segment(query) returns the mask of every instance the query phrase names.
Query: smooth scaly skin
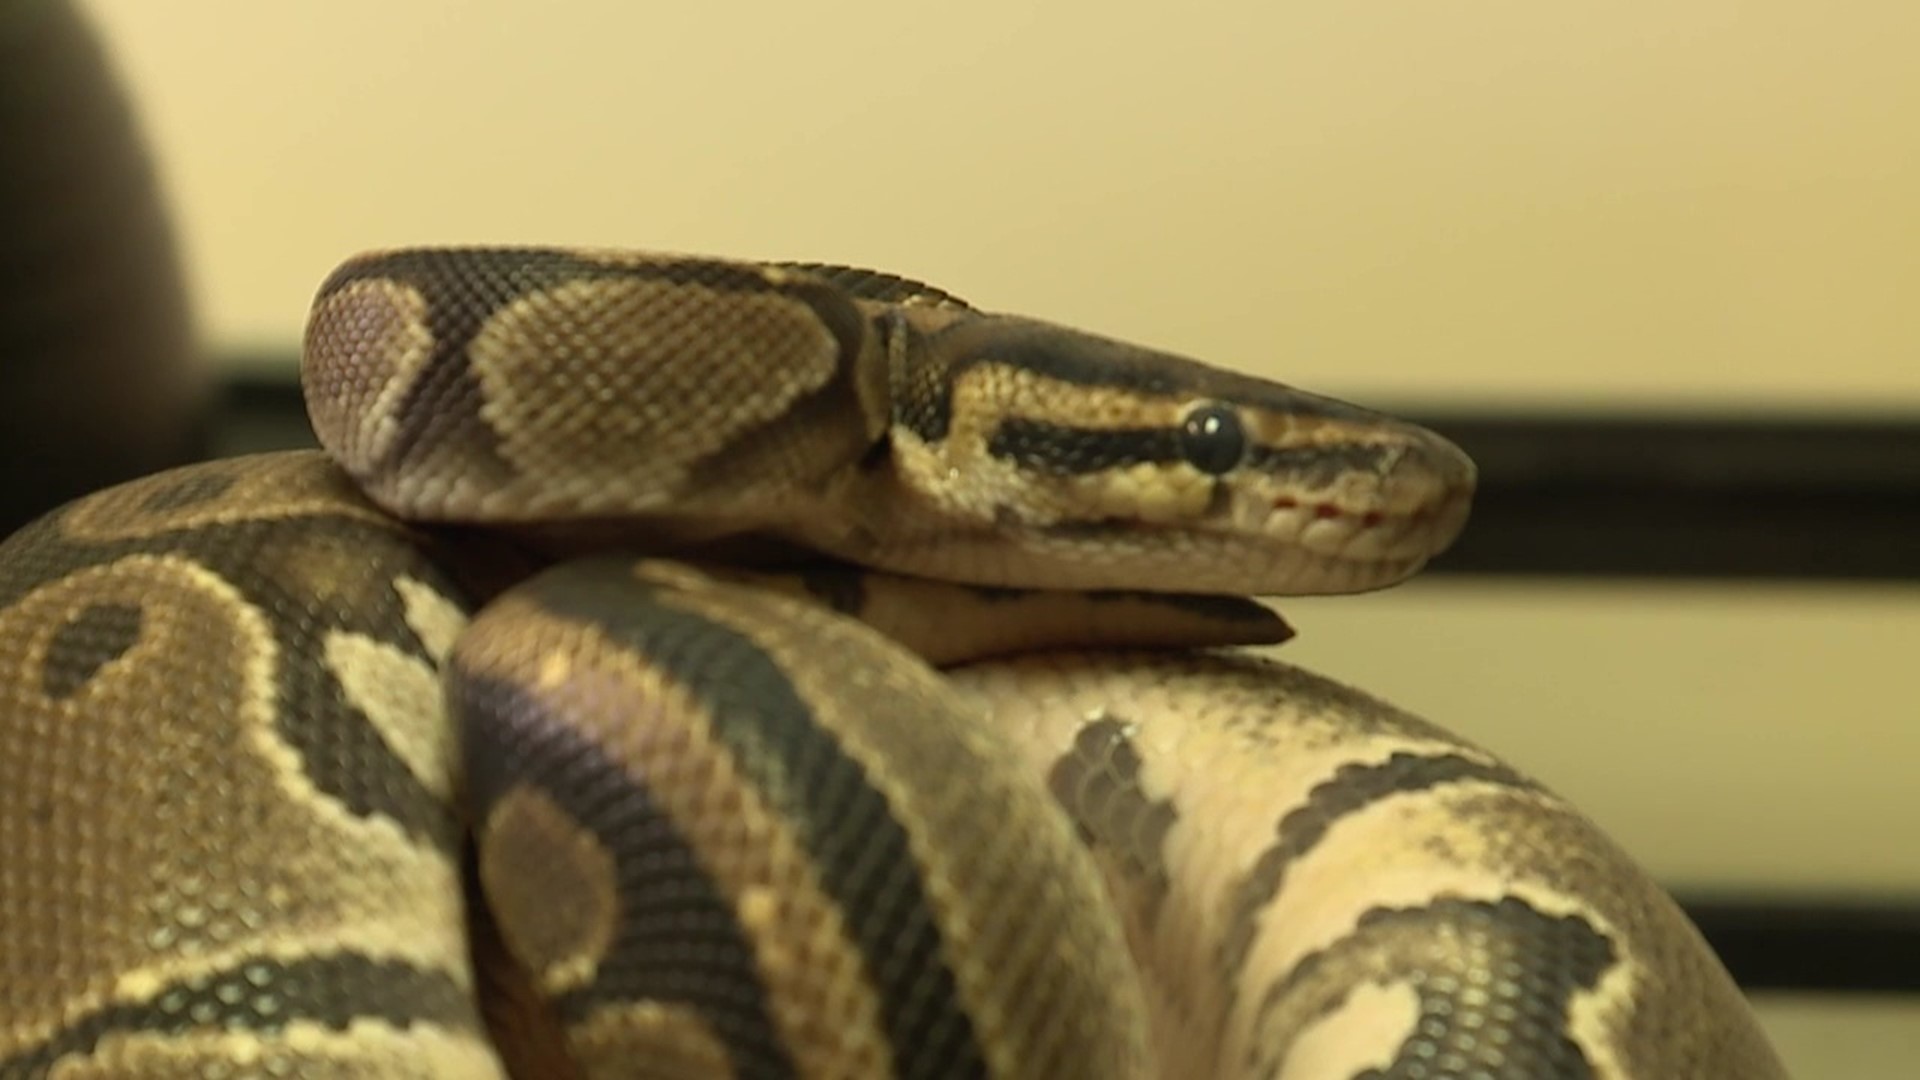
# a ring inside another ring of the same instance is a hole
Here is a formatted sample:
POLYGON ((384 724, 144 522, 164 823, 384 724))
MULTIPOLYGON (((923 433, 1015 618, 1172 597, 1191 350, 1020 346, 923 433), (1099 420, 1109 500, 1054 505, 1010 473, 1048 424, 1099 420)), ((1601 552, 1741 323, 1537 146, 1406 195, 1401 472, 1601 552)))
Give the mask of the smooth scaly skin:
POLYGON ((1472 467, 1437 436, 1341 404, 1044 324, 974 312, 946 293, 884 274, 648 256, 475 251, 390 253, 351 263, 322 287, 305 371, 317 431, 364 498, 319 454, 214 462, 103 493, 49 517, 0 550, 0 834, 17 857, 0 884, 0 1075, 269 1075, 1416 1076, 1782 1076, 1727 975, 1671 902, 1573 811, 1479 750, 1324 679, 1218 646, 1280 641, 1285 625, 1233 593, 1372 589, 1414 572, 1464 521, 1472 467), (540 562, 607 546, 784 562, 802 545, 952 583, 810 568, 793 577, 605 555, 540 562), (483 907, 463 897, 459 853, 470 827, 483 907), (1126 587, 1131 596, 1020 592, 1007 585, 1126 587), (959 669, 943 682, 907 650, 959 669))

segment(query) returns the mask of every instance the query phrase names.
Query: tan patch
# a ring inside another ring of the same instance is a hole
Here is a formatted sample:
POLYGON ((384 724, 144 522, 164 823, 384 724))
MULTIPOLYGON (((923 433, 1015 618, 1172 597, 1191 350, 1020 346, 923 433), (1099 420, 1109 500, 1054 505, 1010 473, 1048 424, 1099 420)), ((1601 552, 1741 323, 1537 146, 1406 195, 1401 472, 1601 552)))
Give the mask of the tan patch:
POLYGON ((399 281, 368 279, 351 282, 316 301, 307 325, 301 375, 311 421, 321 443, 352 474, 366 478, 388 466, 403 425, 400 410, 429 366, 436 345, 428 328, 428 301, 415 289, 399 281))
POLYGON ((325 661, 348 701, 366 717, 392 751, 428 792, 441 801, 451 802, 458 749, 453 726, 447 721, 439 672, 408 652, 363 635, 331 630, 324 640, 325 661))
POLYGON ((1403 984, 1385 986, 1363 985, 1353 989, 1341 1006, 1300 1033, 1272 1080, 1318 1080, 1325 1077, 1359 1077, 1369 1069, 1384 1070, 1392 1063, 1399 1046, 1414 1030, 1419 1019, 1419 1000, 1414 988, 1403 984))
MULTIPOLYGON (((597 1075, 617 1076, 634 1080, 730 1080, 734 1076, 725 1047, 717 1036, 691 1009, 655 1002, 610 1005, 597 1010, 570 1030, 570 1041, 583 1067, 597 1075), (633 1053, 635 1046, 647 1047, 644 1056, 633 1053)), ((818 1075, 850 1076, 867 1074, 831 1073, 818 1075)))
POLYGON ((459 634, 467 624, 468 616, 461 606, 430 585, 413 578, 403 576, 395 579, 394 588, 402 599, 405 619, 436 665, 445 663, 459 634))
MULTIPOLYGON (((688 477, 717 457, 783 420, 799 398, 828 384, 840 365, 838 342, 808 305, 770 290, 760 294, 717 291, 690 284, 635 278, 574 282, 524 297, 492 314, 469 347, 471 371, 483 389, 482 417, 496 437, 499 452, 527 480, 492 501, 512 505, 515 517, 532 518, 547 512, 582 515, 690 510, 713 501, 752 515, 765 491, 689 490, 688 477)), ((749 487, 781 492, 845 463, 845 449, 825 463, 793 454, 770 474, 749 480, 749 487)), ((812 432, 797 424, 787 435, 796 450, 808 444, 812 432)))
POLYGON ((617 927, 619 892, 614 861, 593 835, 544 794, 524 784, 511 790, 496 803, 479 832, 481 873, 489 903, 515 958, 532 972, 542 992, 552 997, 590 984, 617 927))

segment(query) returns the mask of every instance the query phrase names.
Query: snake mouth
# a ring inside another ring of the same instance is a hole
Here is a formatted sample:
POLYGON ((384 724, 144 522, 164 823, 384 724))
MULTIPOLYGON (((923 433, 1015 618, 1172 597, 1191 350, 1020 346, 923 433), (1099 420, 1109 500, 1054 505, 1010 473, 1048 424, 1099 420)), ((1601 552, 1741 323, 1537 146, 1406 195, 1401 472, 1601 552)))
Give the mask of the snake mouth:
POLYGON ((835 554, 897 572, 987 586, 1274 596, 1355 593, 1387 588, 1413 575, 1449 546, 1463 529, 1470 507, 1471 487, 1444 490, 1405 509, 1379 505, 1356 511, 1332 501, 1277 497, 1256 519, 1148 525, 1136 520, 1107 519, 1034 526, 1007 519, 975 531, 944 530, 911 540, 896 536, 883 545, 835 554))
POLYGON ((1356 434, 1344 455, 1336 449, 1298 469, 1276 472, 1244 492, 1227 511, 1226 531, 1244 530, 1277 549, 1293 549, 1292 559, 1273 558, 1277 578, 1290 578, 1281 591, 1314 592, 1364 591, 1398 583, 1450 547, 1465 528, 1477 482, 1477 467, 1464 451, 1438 434, 1410 424, 1379 422, 1356 434), (1345 457, 1346 468, 1324 467, 1345 457))
POLYGON ((1469 487, 1444 491, 1404 510, 1376 505, 1357 510, 1333 501, 1280 496, 1269 501, 1260 530, 1272 539, 1294 543, 1333 559, 1366 561, 1432 558, 1449 548, 1463 530, 1470 511, 1472 491, 1469 487))
POLYGON ((1246 553, 1251 577, 1258 583, 1247 591, 1274 594, 1319 594, 1369 591, 1391 586, 1413 575, 1450 547, 1463 530, 1471 508, 1471 487, 1446 491, 1404 510, 1374 506, 1356 510, 1332 501, 1282 497, 1273 499, 1260 528, 1258 546, 1267 554, 1246 553))

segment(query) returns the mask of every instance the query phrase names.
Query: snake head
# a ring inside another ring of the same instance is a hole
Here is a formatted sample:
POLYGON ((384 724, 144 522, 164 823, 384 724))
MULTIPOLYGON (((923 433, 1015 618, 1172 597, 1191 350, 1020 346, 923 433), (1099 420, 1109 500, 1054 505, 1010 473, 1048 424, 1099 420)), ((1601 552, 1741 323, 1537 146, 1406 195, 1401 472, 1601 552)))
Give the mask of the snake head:
POLYGON ((1289 386, 1044 322, 970 313, 929 316, 895 355, 893 476, 917 511, 891 528, 900 535, 894 552, 864 555, 903 570, 1008 585, 1230 592, 1260 595, 1349 592, 1383 587, 1408 577, 1451 544, 1465 525, 1477 473, 1471 459, 1455 445, 1423 427, 1289 386), (943 550, 930 538, 944 529, 943 550))

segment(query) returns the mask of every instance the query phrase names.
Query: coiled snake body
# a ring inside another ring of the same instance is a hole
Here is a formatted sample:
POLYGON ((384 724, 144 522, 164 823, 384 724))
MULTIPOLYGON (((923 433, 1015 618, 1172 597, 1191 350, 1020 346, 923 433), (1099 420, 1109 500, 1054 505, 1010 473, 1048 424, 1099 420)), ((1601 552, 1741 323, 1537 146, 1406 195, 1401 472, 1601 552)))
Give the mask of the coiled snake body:
POLYGON ((1573 809, 1483 751, 1367 696, 1241 648, 1283 640, 1285 624, 1245 596, 1377 589, 1414 573, 1462 527, 1474 477, 1465 455, 1427 431, 1324 398, 1037 321, 984 313, 928 285, 847 268, 576 251, 451 249, 383 252, 346 263, 319 292, 303 372, 321 452, 214 461, 113 488, 58 510, 0 546, 0 1077, 218 1076, 1261 1077, 1763 1077, 1784 1075, 1729 977, 1678 909, 1573 809))

